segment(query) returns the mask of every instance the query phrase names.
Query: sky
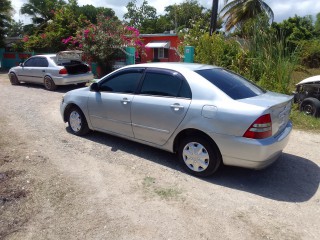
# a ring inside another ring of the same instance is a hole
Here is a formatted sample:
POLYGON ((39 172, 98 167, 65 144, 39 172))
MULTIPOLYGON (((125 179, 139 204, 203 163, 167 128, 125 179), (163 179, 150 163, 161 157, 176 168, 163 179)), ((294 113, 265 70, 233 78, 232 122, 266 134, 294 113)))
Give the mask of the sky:
MULTIPOLYGON (((320 12, 320 0, 264 0, 273 10, 276 22, 282 22, 283 20, 294 16, 295 14, 299 16, 313 15, 315 17, 316 14, 320 12)), ((116 14, 121 20, 126 12, 126 6, 129 0, 78 0, 78 4, 81 5, 91 4, 96 7, 100 7, 101 6, 111 8, 115 11, 116 14)), ((164 14, 164 8, 169 5, 178 4, 185 0, 148 0, 148 4, 156 8, 158 15, 164 14)), ((14 18, 16 21, 21 20, 26 23, 31 23, 28 17, 24 15, 19 14, 19 11, 24 2, 25 4, 29 0, 11 0, 13 6, 15 10, 14 18)), ((212 0, 198 0, 201 5, 207 8, 211 9, 212 0)), ((219 0, 219 11, 223 6, 224 0, 219 0)), ((139 6, 143 1, 142 0, 137 0, 139 6)))

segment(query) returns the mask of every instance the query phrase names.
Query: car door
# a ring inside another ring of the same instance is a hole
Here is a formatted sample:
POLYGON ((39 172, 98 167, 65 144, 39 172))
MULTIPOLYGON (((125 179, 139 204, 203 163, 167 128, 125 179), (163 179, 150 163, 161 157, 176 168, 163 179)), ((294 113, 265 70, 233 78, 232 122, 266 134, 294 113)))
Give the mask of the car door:
POLYGON ((144 70, 143 68, 133 68, 119 71, 112 75, 107 77, 99 82, 99 92, 89 92, 88 104, 89 116, 93 128, 100 131, 109 132, 129 137, 133 137, 131 121, 131 106, 133 98, 144 70))
POLYGON ((20 80, 25 81, 37 83, 43 83, 45 72, 48 66, 48 62, 46 58, 44 57, 33 57, 29 59, 24 63, 24 64, 21 71, 23 73, 20 73, 21 77, 18 79, 22 79, 20 80))
POLYGON ((187 113, 191 100, 191 91, 189 86, 183 76, 177 72, 169 70, 161 70, 151 68, 153 69, 147 69, 139 93, 134 98, 131 111, 132 125, 135 138, 156 144, 161 145, 165 144, 166 142, 179 125, 187 113))
POLYGON ((34 82, 34 80, 32 72, 33 67, 37 66, 36 65, 36 57, 32 57, 28 59, 23 63, 23 64, 17 73, 18 78, 20 81, 33 82, 34 82))
POLYGON ((48 67, 48 60, 44 57, 35 57, 35 65, 30 71, 32 75, 33 81, 37 83, 43 83, 45 74, 48 67))

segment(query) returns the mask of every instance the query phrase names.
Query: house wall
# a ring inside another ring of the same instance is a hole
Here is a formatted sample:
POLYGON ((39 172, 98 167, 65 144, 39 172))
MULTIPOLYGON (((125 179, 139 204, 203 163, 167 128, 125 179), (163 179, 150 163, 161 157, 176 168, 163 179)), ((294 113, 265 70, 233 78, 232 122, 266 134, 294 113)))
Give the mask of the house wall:
MULTIPOLYGON (((173 48, 177 49, 177 48, 179 44, 179 40, 178 36, 164 36, 155 35, 155 34, 152 36, 141 36, 142 40, 145 45, 151 42, 156 41, 170 41, 170 47, 173 48)), ((169 51, 168 58, 160 59, 158 60, 161 62, 179 62, 180 58, 176 51, 172 49, 167 50, 169 51)), ((145 51, 146 55, 141 55, 141 63, 152 62, 154 59, 154 55, 153 48, 145 48, 145 51)))
POLYGON ((35 54, 33 53, 26 53, 8 52, 4 52, 3 50, 2 54, 0 51, 0 54, 3 56, 0 56, 1 63, 0 67, 4 69, 8 69, 10 68, 18 65, 26 59, 35 54))

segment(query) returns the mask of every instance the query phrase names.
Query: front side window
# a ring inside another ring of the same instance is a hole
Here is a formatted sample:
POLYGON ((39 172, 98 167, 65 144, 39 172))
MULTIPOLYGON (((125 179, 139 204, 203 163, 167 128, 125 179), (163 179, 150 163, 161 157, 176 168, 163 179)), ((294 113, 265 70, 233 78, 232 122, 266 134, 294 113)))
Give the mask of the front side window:
POLYGON ((25 67, 35 67, 36 65, 36 58, 31 58, 27 60, 24 64, 25 67))
POLYGON ((127 73, 122 73, 115 76, 112 76, 101 83, 99 87, 101 91, 113 92, 118 93, 134 93, 142 76, 142 72, 125 72, 127 73))
POLYGON ((141 94, 151 95, 164 96, 168 96, 177 97, 180 89, 182 80, 179 78, 173 75, 169 74, 152 72, 151 72, 147 72, 140 91, 141 94))
POLYGON ((224 69, 220 68, 215 68, 211 69, 207 69, 194 71, 206 79, 225 93, 230 97, 235 100, 253 97, 260 95, 266 92, 266 91, 256 85, 248 80, 234 73, 224 69))

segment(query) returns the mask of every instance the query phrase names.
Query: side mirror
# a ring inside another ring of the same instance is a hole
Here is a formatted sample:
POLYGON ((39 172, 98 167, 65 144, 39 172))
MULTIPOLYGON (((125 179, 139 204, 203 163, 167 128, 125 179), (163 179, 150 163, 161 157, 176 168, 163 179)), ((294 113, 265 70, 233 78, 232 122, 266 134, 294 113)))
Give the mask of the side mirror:
POLYGON ((91 84, 90 87, 90 91, 99 92, 99 87, 98 83, 95 82, 91 84))
POLYGON ((22 67, 25 65, 21 62, 20 64, 19 62, 19 66, 22 67))

